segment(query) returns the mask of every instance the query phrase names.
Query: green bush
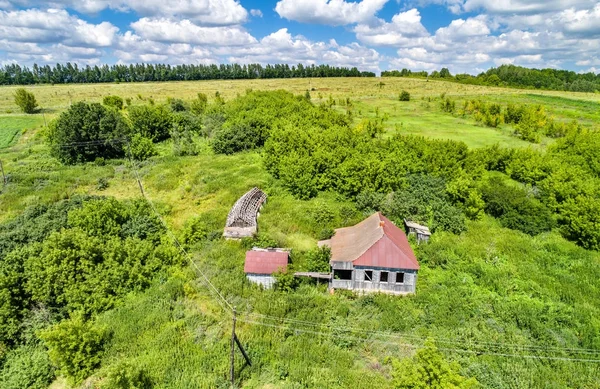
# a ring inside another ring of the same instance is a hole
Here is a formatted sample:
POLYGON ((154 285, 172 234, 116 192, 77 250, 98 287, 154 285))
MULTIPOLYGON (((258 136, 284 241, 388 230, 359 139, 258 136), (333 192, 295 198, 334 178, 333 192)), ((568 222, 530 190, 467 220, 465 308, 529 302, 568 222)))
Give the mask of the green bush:
POLYGON ((118 110, 122 110, 123 108, 123 99, 120 97, 115 95, 111 95, 109 96, 105 96, 103 99, 103 105, 110 107, 116 108, 118 110))
POLYGON ((32 114, 36 112, 37 103, 34 94, 25 90, 24 88, 18 88, 14 94, 14 102, 23 112, 28 114, 32 114))
POLYGON ((169 138, 173 120, 171 110, 162 105, 151 105, 134 106, 129 108, 129 117, 131 121, 134 133, 137 133, 145 138, 152 139, 153 142, 158 142, 169 138))
POLYGON ((91 321, 86 321, 79 316, 63 321, 49 329, 45 330, 40 333, 40 337, 44 341, 48 348, 48 354, 53 364, 59 369, 62 374, 66 375, 71 383, 78 384, 90 375, 100 364, 103 350, 109 334, 106 328, 99 327, 95 326, 91 321))
POLYGON ((54 121, 50 125, 48 133, 48 141, 53 155, 65 164, 73 164, 82 162, 93 161, 97 158, 101 157, 106 159, 122 157, 125 155, 125 138, 130 135, 130 128, 120 113, 96 103, 79 102, 74 104, 54 121))
POLYGON ((0 365, 0 387, 4 389, 21 389, 25 388, 32 389, 47 389, 55 377, 54 370, 44 346, 38 342, 34 344, 23 345, 12 350, 7 354, 5 360, 0 365))
POLYGON ((400 93, 399 97, 399 101, 410 101, 410 93, 404 90, 400 93))
POLYGON ((306 255, 306 266, 308 271, 313 272, 321 272, 326 273, 330 271, 330 263, 331 251, 329 247, 325 246, 320 248, 316 248, 310 251, 306 255))
POLYGON ((153 386, 153 382, 147 371, 135 363, 123 361, 114 365, 109 368, 104 381, 102 385, 102 389, 151 389, 153 386))

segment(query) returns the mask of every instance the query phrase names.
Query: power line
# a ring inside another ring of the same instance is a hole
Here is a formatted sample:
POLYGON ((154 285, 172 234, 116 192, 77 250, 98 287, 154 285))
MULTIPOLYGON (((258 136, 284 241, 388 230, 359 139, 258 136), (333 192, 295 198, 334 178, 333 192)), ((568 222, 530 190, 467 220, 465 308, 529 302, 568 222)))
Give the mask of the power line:
POLYGON ((230 302, 223 296, 219 290, 210 280, 194 261, 170 229, 156 208, 154 204, 145 191, 139 172, 132 157, 130 144, 127 139, 128 151, 127 155, 133 171, 141 193, 144 198, 150 206, 154 214, 158 218, 176 247, 178 248, 183 255, 202 277, 206 286, 215 293, 218 298, 215 300, 227 311, 233 313, 234 308, 230 302))
POLYGON ((362 328, 346 326, 337 326, 325 323, 321 323, 284 318, 254 313, 249 313, 246 315, 273 321, 280 321, 293 324, 317 327, 327 327, 348 332, 357 332, 392 338, 401 338, 412 339, 422 341, 431 338, 440 343, 461 345, 467 343, 472 346, 487 347, 510 348, 518 348, 531 351, 547 351, 552 352, 567 351, 580 354, 600 354, 600 350, 585 348, 568 348, 564 347, 525 345, 512 343, 498 342, 479 342, 467 340, 462 340, 440 337, 426 337, 410 334, 398 332, 390 333, 378 331, 368 330, 362 328))
MULTIPOLYGON (((567 357, 549 356, 522 354, 517 354, 494 352, 477 351, 452 348, 439 347, 436 349, 444 351, 467 354, 494 356, 512 358, 539 359, 575 362, 600 363, 600 359, 571 358, 567 357)), ((291 329, 296 332, 297 332, 326 337, 336 337, 344 339, 352 339, 360 341, 371 341, 386 344, 390 342, 379 339, 368 339, 347 335, 343 335, 332 333, 325 333, 320 331, 316 331, 294 328, 291 329)), ((286 330, 290 330, 290 328, 274 324, 264 323, 250 320, 238 319, 238 321, 250 324, 286 330)), ((414 349, 421 348, 427 348, 427 345, 416 345, 408 343, 394 343, 397 345, 403 346, 414 349)))

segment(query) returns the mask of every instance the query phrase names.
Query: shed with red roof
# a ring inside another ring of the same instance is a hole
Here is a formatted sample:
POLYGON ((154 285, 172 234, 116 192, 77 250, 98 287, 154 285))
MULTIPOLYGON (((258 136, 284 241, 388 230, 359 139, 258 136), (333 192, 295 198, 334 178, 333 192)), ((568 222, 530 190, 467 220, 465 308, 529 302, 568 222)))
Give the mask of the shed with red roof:
POLYGON ((289 256, 289 252, 285 249, 273 248, 264 249, 254 248, 251 250, 246 252, 246 257, 244 266, 244 270, 248 279, 252 282, 262 285, 266 288, 270 288, 274 285, 275 281, 273 274, 279 271, 283 271, 287 270, 289 256))
POLYGON ((345 289, 365 291, 374 291, 397 294, 403 294, 414 293, 416 288, 417 274, 420 266, 404 232, 387 218, 378 212, 352 227, 336 229, 333 236, 330 240, 318 242, 320 246, 326 245, 331 247, 331 257, 330 261, 332 272, 331 289, 345 289))

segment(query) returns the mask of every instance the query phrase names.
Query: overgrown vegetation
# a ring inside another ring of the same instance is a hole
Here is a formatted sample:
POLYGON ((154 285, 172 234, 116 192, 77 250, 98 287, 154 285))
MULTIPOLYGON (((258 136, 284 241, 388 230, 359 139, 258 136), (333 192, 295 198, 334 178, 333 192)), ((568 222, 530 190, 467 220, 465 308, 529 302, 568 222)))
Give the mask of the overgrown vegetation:
MULTIPOLYGON (((598 378, 595 364, 570 361, 594 358, 600 348, 600 311, 597 280, 600 275, 599 238, 600 139, 597 133, 579 126, 568 131, 545 150, 492 148, 470 149, 465 143, 386 133, 384 115, 354 121, 347 112, 357 103, 349 98, 311 99, 286 92, 249 91, 231 100, 193 93, 193 100, 170 99, 163 105, 146 98, 135 103, 152 120, 135 119, 134 105, 121 110, 86 104, 80 111, 118 117, 126 132, 132 135, 132 155, 151 160, 137 164, 144 187, 197 265, 228 300, 239 308, 238 337, 252 356, 253 366, 244 366, 236 355, 237 385, 251 387, 436 387, 594 387, 598 378), (428 245, 414 246, 421 265, 416 296, 327 294, 325 285, 293 277, 293 271, 328 271, 329 250, 316 248, 316 240, 330 238, 334 228, 352 225, 378 209, 399 224, 405 217, 427 224, 434 233, 428 245), (222 227, 230 206, 245 190, 259 185, 270 197, 261 211, 259 236, 239 243, 222 240, 222 227), (290 271, 278 274, 276 290, 264 290, 248 282, 243 272, 244 251, 253 246, 292 248, 290 271)), ((100 148, 61 165, 48 154, 42 141, 33 137, 31 148, 10 154, 11 180, 0 198, 12 213, 36 187, 40 196, 27 200, 35 205, 0 227, 0 388, 46 387, 59 374, 73 383, 107 388, 198 387, 227 387, 230 316, 222 309, 202 277, 181 267, 182 261, 146 201, 128 199, 140 192, 125 154, 101 156, 100 148), (76 193, 101 191, 108 197, 72 196, 76 193)), ((485 101, 469 115, 498 114, 498 108, 485 101)), ((518 118, 521 110, 513 107, 509 116, 518 118)), ((52 150, 67 144, 54 140, 52 150)), ((500 104, 500 115, 510 111, 500 104)))

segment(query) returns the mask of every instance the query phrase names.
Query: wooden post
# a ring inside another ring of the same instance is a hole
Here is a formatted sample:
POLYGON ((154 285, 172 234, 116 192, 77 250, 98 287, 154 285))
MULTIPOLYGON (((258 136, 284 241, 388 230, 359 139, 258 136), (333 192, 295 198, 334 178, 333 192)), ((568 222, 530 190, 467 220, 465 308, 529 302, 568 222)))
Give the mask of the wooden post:
POLYGON ((5 186, 7 183, 7 179, 4 172, 3 167, 2 161, 0 159, 0 170, 2 174, 3 180, 3 185, 5 186))
POLYGON ((233 311, 233 315, 232 334, 231 338, 230 355, 230 376, 231 384, 232 388, 235 387, 234 364, 234 355, 236 340, 235 330, 236 324, 236 309, 234 306, 233 311))
POLYGON ((234 338, 237 345, 240 350, 246 361, 249 366, 252 366, 251 361, 245 350, 241 344, 239 340, 235 334, 234 338))

